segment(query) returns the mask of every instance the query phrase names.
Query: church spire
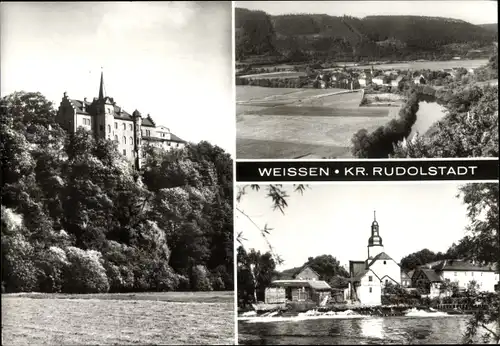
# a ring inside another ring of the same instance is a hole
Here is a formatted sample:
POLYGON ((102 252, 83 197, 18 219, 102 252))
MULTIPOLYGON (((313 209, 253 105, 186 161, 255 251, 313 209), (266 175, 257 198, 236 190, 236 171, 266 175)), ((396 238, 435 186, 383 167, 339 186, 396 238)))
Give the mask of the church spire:
POLYGON ((376 212, 374 209, 374 220, 376 223, 376 212))
POLYGON ((104 87, 103 74, 102 67, 101 69, 101 74, 99 90, 99 100, 100 100, 104 99, 105 95, 104 87))

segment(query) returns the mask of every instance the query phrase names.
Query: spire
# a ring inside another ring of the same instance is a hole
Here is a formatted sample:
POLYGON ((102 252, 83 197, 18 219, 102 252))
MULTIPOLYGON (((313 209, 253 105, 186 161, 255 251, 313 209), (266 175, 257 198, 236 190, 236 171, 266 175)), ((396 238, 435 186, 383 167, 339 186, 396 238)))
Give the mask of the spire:
POLYGON ((103 75, 102 66, 101 68, 101 74, 99 90, 99 100, 100 100, 104 99, 105 95, 104 86, 103 75))
POLYGON ((376 223, 376 212, 374 209, 374 220, 376 223))

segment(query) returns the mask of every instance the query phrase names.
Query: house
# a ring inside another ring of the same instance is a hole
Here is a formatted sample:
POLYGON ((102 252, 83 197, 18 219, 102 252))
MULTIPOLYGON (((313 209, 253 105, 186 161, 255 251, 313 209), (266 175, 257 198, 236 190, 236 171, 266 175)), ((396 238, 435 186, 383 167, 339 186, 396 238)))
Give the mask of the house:
POLYGON ((401 270, 401 286, 406 288, 411 286, 411 279, 410 275, 403 270, 402 268, 401 270))
POLYGON ((440 295, 442 282, 443 282, 439 275, 435 274, 437 273, 432 270, 428 269, 422 269, 420 270, 416 270, 412 278, 412 286, 420 290, 420 292, 424 292, 428 293, 429 297, 432 298, 438 297, 440 295))
POLYGON ((310 280, 315 281, 320 279, 320 275, 318 273, 308 266, 304 266, 295 276, 294 274, 294 279, 299 280, 310 280))
POLYGON ((399 85, 403 82, 404 78, 405 77, 401 75, 399 76, 395 79, 391 81, 391 86, 394 87, 399 87, 399 85))
POLYGON ((319 305, 326 300, 328 300, 331 295, 331 287, 325 281, 317 280, 297 280, 276 280, 270 283, 270 288, 280 288, 285 294, 286 300, 293 302, 312 302, 319 305))
POLYGON ((418 85, 421 84, 426 84, 426 80, 424 76, 422 75, 420 75, 413 78, 413 83, 418 85))
POLYGON ((349 281, 348 298, 364 305, 369 305, 380 304, 381 298, 381 291, 385 285, 389 284, 406 287, 410 286, 410 281, 409 277, 402 269, 399 264, 390 257, 384 250, 383 241, 379 231, 379 226, 374 212, 374 219, 371 226, 371 235, 368 240, 367 253, 367 259, 364 261, 349 261, 349 268, 350 277, 349 281))
POLYGON ((349 288, 349 293, 348 299, 354 301, 358 301, 364 305, 381 305, 382 286, 380 278, 370 269, 364 269, 353 276, 349 280, 350 285, 349 288))
POLYGON ((443 261, 432 262, 425 265, 416 270, 412 278, 412 283, 414 286, 429 290, 434 286, 440 287, 440 285, 446 281, 457 284, 458 288, 464 290, 468 288, 469 284, 473 281, 477 284, 477 290, 484 292, 495 292, 495 286, 500 280, 498 272, 494 266, 482 265, 472 261, 462 260, 441 260, 443 261))
POLYGON ((380 86, 384 84, 384 80, 383 76, 378 76, 372 79, 372 83, 373 83, 380 86))
POLYGON ((362 78, 358 79, 358 82, 361 87, 365 87, 367 84, 367 80, 365 78, 362 78))
POLYGON ((184 146, 186 142, 170 132, 169 128, 157 125, 149 115, 144 118, 138 110, 129 113, 117 105, 113 98, 105 95, 104 88, 103 73, 101 74, 98 97, 91 101, 71 99, 65 92, 57 112, 56 119, 62 129, 73 134, 80 127, 92 132, 96 138, 105 138, 116 142, 119 152, 138 169, 142 168, 141 163, 144 153, 142 149, 146 145, 167 148, 184 146))

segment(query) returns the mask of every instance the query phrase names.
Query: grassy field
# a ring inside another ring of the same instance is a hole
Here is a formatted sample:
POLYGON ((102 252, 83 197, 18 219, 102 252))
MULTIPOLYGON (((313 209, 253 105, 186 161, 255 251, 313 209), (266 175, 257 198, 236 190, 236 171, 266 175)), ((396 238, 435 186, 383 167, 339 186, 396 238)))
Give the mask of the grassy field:
POLYGON ((346 92, 340 89, 283 89, 237 86, 237 157, 244 159, 275 158, 319 157, 350 157, 351 139, 354 133, 364 128, 371 132, 398 115, 399 107, 359 107, 362 97, 362 92, 346 92))
POLYGON ((70 345, 97 344, 234 344, 234 292, 199 292, 193 293, 171 292, 163 293, 73 295, 39 294, 2 294, 2 339, 4 345, 25 345, 58 344, 70 345))
POLYGON ((281 71, 277 72, 271 72, 256 74, 244 75, 239 78, 260 79, 264 79, 285 78, 292 78, 305 77, 307 74, 304 72, 290 71, 281 71))

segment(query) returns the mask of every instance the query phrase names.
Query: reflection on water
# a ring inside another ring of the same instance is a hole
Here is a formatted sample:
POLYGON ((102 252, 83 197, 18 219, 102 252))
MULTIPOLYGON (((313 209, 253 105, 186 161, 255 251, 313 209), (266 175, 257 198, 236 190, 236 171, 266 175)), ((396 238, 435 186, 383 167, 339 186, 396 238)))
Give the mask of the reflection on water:
POLYGON ((239 343, 251 345, 264 344, 320 345, 333 344, 426 344, 461 343, 463 334, 466 329, 467 316, 450 316, 445 317, 414 318, 410 317, 369 317, 361 319, 321 319, 284 322, 253 323, 239 322, 239 343))
POLYGON ((433 124, 440 120, 446 115, 445 111, 446 111, 445 107, 436 102, 429 102, 423 101, 419 103, 419 109, 417 113, 417 118, 415 123, 412 128, 412 131, 410 135, 410 139, 418 130, 419 135, 424 135, 429 129, 433 124))

